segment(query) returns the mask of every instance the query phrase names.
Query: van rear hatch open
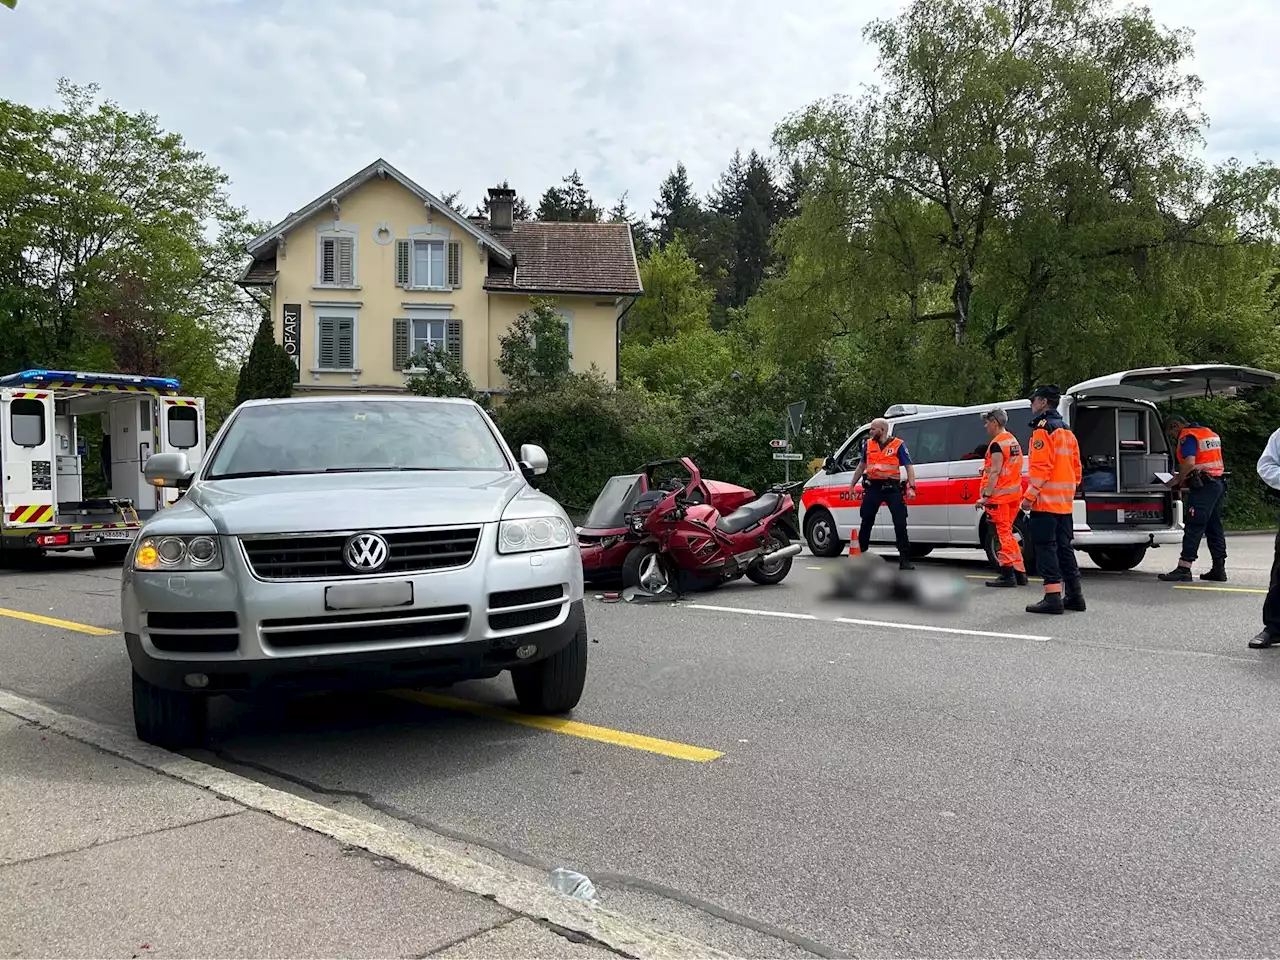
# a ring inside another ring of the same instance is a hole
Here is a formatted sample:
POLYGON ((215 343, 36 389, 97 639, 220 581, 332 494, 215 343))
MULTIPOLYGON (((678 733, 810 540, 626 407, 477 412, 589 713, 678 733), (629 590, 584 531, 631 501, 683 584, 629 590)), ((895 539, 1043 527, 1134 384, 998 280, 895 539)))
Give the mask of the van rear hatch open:
POLYGON ((1194 397, 1235 396, 1244 390, 1271 385, 1280 379, 1280 375, 1262 369, 1220 364, 1198 364, 1149 368, 1121 372, 1079 383, 1066 392, 1071 401, 1070 422, 1079 442, 1085 477, 1082 485, 1088 525, 1094 529, 1118 529, 1167 528, 1175 523, 1175 496, 1155 474, 1174 472, 1175 467, 1155 404, 1194 397))

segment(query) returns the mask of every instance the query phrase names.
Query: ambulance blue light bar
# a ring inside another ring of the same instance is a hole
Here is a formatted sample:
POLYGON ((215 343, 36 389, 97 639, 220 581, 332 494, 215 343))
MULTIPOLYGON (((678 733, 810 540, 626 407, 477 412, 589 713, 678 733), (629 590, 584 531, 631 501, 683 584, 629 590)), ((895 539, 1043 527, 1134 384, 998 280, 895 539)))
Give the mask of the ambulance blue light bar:
POLYGON ((180 389, 180 381, 175 378, 152 377, 124 374, 29 369, 0 378, 0 387, 36 386, 51 389, 74 389, 78 387, 113 387, 174 392, 180 389))

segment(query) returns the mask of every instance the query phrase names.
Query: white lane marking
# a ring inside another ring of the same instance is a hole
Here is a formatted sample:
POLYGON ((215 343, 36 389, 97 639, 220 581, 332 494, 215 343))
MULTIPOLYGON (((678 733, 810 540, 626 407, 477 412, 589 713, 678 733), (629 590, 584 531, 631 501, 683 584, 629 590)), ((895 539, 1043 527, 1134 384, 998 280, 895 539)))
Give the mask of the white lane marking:
POLYGON ((658 960, 686 960, 690 957, 727 958, 732 956, 682 936, 635 921, 608 908, 579 901, 484 863, 210 765, 141 742, 120 731, 57 711, 0 689, 0 711, 93 746, 151 770, 210 791, 240 804, 397 862, 442 883, 491 899, 515 913, 547 921, 594 939, 625 955, 658 960))
MULTIPOLYGON (((954 628, 924 624, 908 623, 839 617, 823 621, 895 629, 1001 639, 1009 639, 1045 642, 1052 640, 1051 636, 1010 633, 954 628)), ((802 620, 817 621, 825 619, 811 614, 744 608, 705 604, 688 604, 686 608, 728 613, 802 620)))

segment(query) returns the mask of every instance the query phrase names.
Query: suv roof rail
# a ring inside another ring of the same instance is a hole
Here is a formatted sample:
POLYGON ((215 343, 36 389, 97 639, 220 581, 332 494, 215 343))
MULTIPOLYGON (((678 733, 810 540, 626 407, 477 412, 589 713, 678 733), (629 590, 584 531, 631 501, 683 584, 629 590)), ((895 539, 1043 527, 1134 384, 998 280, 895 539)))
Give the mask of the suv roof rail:
POLYGON ((958 406, 950 405, 908 404, 895 404, 888 407, 883 415, 887 419, 917 414, 962 409, 958 406))

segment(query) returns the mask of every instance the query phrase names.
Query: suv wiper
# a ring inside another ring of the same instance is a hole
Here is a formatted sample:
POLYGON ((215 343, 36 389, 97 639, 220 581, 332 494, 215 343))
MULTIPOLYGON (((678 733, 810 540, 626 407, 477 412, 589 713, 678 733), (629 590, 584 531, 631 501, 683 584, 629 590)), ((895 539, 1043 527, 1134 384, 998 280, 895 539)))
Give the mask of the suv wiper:
POLYGON ((288 476, 312 474, 316 471, 302 470, 287 470, 273 469, 271 470, 243 471, 226 473, 210 476, 209 480, 216 480, 250 478, 274 476, 288 476))
POLYGON ((412 467, 388 465, 384 466, 329 467, 323 472, 330 473, 371 472, 437 471, 444 468, 424 467, 412 467))

